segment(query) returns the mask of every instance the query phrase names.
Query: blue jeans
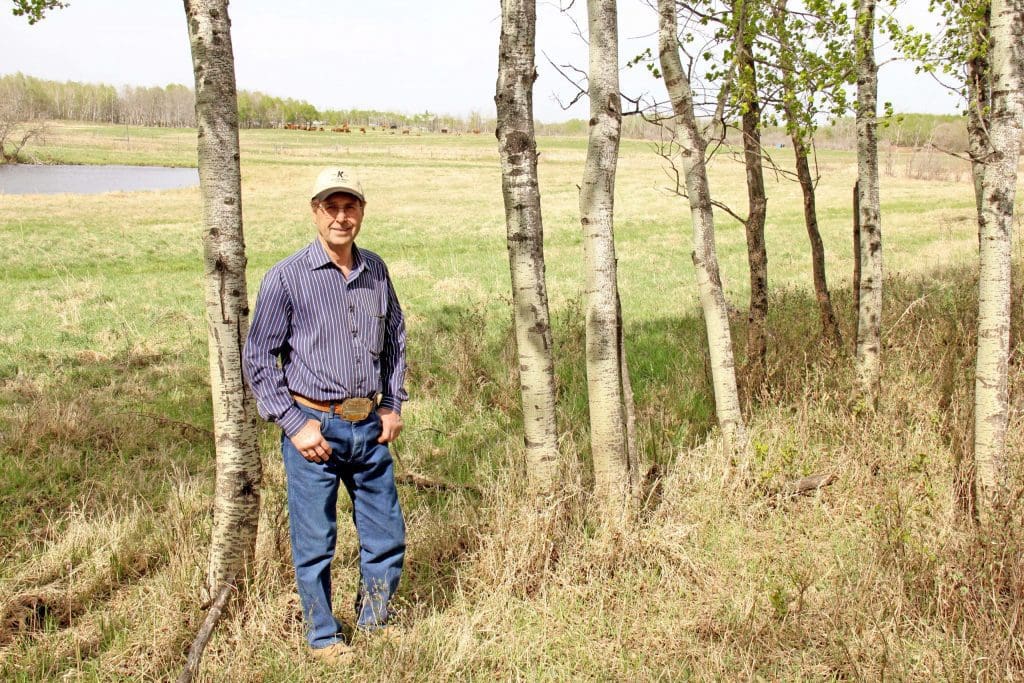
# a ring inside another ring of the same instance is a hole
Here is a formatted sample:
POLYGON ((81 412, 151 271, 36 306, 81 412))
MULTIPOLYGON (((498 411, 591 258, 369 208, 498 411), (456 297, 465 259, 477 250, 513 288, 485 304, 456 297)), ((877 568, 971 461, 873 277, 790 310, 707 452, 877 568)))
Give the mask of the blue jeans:
POLYGON ((394 480, 392 458, 386 444, 376 443, 381 431, 380 417, 374 412, 362 422, 350 422, 334 414, 299 406, 307 416, 320 422, 322 435, 332 448, 332 454, 326 463, 309 462, 297 451, 289 438, 282 434, 282 451, 286 473, 291 545, 297 584, 310 647, 319 648, 341 641, 340 626, 332 611, 331 566, 337 537, 336 508, 339 484, 343 484, 353 503, 353 519, 360 545, 360 581, 356 597, 357 627, 370 630, 383 627, 387 623, 389 601, 396 591, 403 565, 405 549, 405 527, 394 480))

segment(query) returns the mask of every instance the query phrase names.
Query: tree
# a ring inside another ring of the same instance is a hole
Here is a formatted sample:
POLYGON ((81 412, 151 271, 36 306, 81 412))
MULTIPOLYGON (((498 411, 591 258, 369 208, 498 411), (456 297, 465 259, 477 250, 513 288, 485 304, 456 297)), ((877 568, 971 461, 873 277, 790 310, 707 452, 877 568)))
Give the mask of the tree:
POLYGON ((204 282, 216 453, 216 484, 212 540, 205 590, 208 598, 218 593, 224 585, 243 579, 254 555, 260 503, 261 463, 258 449, 255 402, 242 374, 242 349, 248 330, 248 300, 245 275, 246 261, 242 224, 237 103, 227 0, 184 0, 194 71, 200 186, 203 199, 205 277, 204 282))
POLYGON ((759 29, 759 15, 760 3, 756 0, 735 0, 732 9, 733 54, 736 61, 736 99, 740 109, 748 203, 748 211, 744 223, 747 243, 750 289, 745 377, 748 396, 756 394, 766 379, 767 351, 767 338, 766 327, 769 308, 767 258, 765 235, 767 200, 764 184, 761 142, 761 94, 758 87, 757 67, 754 54, 755 36, 759 29))
POLYGON ((586 260, 586 352, 588 395, 596 495, 613 506, 629 497, 636 468, 633 403, 625 352, 613 229, 615 176, 621 128, 621 101, 618 72, 617 8, 615 0, 588 0, 590 128, 586 161, 580 191, 580 209, 586 260))
POLYGON ((978 96, 991 102, 982 155, 977 161, 985 166, 980 184, 979 236, 980 240, 978 346, 975 379, 975 427, 974 450, 979 503, 984 514, 1005 503, 1008 476, 1005 447, 1009 413, 1008 396, 1008 369, 1010 349, 1012 235, 1014 205, 1024 114, 1024 5, 1019 0, 991 0, 989 35, 990 41, 987 57, 988 85, 978 84, 987 94, 978 96))
POLYGON ((27 92, 26 79, 20 73, 12 77, 0 78, 0 163, 15 163, 20 160, 22 150, 28 143, 44 134, 46 128, 42 113, 35 108, 31 95, 27 92))
POLYGON ((881 370, 881 337, 883 270, 877 148, 877 66, 874 54, 875 0, 857 0, 855 15, 855 39, 857 81, 856 127, 857 131, 859 234, 861 272, 857 324, 856 367, 857 399, 872 409, 877 408, 881 370))
POLYGON ((1009 421, 1008 373, 1010 357, 1012 230, 1020 145, 1024 126, 1024 7, 1021 3, 991 0, 935 0, 929 7, 940 14, 944 30, 937 36, 919 33, 908 27, 893 26, 891 31, 902 53, 920 63, 917 69, 954 78, 947 86, 964 97, 979 234, 979 265, 977 343, 973 389, 974 433, 961 454, 973 478, 972 487, 955 502, 962 517, 977 521, 980 515, 989 518, 1007 499, 1006 435, 1009 421))
MULTIPOLYGON (((691 210, 694 250, 691 255, 696 270, 699 295, 706 324, 717 417, 729 457, 745 465, 747 446, 747 434, 740 407, 726 300, 723 291, 716 253, 712 196, 706 170, 707 131, 699 127, 692 89, 679 55, 680 44, 677 26, 676 0, 658 0, 659 24, 659 58, 661 69, 674 114, 687 193, 691 210)), ((721 88, 716 109, 709 126, 720 120, 728 89, 721 88)))
POLYGON ((848 61, 845 35, 846 23, 842 7, 831 7, 826 3, 818 3, 819 16, 813 17, 805 13, 795 19, 787 10, 787 0, 778 0, 767 32, 776 38, 775 59, 768 58, 777 65, 780 100, 776 105, 780 110, 793 147, 797 179, 802 191, 805 224, 811 248, 812 277, 824 339, 838 349, 842 349, 842 337, 828 287, 825 266, 824 247, 817 220, 815 178, 811 172, 809 160, 812 149, 819 98, 831 99, 831 112, 837 114, 846 110, 846 103, 844 86, 847 76, 844 66, 848 61), (821 51, 811 50, 806 47, 813 39, 821 43, 821 51))
POLYGON ((510 267, 528 475, 535 488, 549 489, 554 480, 558 457, 552 341, 545 276, 542 222, 532 101, 535 65, 536 0, 502 0, 502 19, 496 92, 497 124, 510 267))

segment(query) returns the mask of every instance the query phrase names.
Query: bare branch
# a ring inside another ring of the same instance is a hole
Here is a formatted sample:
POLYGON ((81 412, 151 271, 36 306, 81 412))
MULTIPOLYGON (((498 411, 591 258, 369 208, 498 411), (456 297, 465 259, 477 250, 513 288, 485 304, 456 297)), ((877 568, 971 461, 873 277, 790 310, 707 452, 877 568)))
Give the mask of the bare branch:
POLYGON ((578 91, 567 105, 562 103, 561 99, 555 96, 555 100, 563 110, 567 110, 588 94, 588 90, 582 87, 580 83, 581 82, 586 82, 587 73, 570 64, 559 66, 548 56, 546 52, 542 52, 545 58, 551 66, 578 91), (562 69, 569 69, 575 71, 581 75, 580 82, 575 81, 562 69))
POLYGON ((722 210, 733 218, 742 225, 746 225, 746 219, 735 212, 729 206, 718 200, 712 199, 710 203, 715 207, 722 210))

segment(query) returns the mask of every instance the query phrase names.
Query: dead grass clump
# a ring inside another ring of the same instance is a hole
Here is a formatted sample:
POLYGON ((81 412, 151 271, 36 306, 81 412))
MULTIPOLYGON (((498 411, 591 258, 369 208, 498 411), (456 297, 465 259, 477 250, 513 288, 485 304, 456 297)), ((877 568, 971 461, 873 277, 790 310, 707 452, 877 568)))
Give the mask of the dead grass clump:
POLYGON ((152 515, 152 510, 137 508, 127 513, 115 510, 89 517, 79 513, 67 521, 65 534, 35 557, 13 568, 2 583, 3 642, 0 646, 0 679, 19 675, 29 680, 50 680, 66 674, 117 676, 117 671, 133 680, 155 680, 178 657, 179 643, 185 640, 188 621, 183 612, 194 599, 191 593, 201 575, 201 565, 195 550, 203 546, 209 523, 208 490, 189 481, 178 488, 173 501, 162 515, 152 515), (27 619, 19 619, 19 609, 32 608, 27 619))

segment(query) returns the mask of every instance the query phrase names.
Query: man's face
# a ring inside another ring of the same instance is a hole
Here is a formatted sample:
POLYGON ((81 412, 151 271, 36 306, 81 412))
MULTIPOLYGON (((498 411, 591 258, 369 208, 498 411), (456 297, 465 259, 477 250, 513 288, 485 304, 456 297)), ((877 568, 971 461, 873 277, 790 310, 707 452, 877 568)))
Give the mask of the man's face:
POLYGON ((325 247, 336 252, 344 252, 349 250, 360 230, 363 217, 363 202, 353 195, 338 192, 328 196, 312 207, 313 217, 320 238, 325 247))

